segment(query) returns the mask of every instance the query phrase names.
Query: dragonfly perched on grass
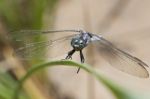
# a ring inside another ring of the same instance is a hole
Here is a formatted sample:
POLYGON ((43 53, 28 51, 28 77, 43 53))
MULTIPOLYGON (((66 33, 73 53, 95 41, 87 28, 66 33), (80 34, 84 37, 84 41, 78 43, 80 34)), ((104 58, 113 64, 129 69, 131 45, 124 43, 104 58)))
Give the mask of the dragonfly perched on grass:
MULTIPOLYGON (((53 46, 57 45, 66 41, 71 43, 72 49, 73 50, 68 51, 68 53, 65 59, 72 59, 72 55, 77 51, 81 52, 80 53, 81 64, 82 63, 84 63, 85 59, 83 54, 82 51, 84 48, 90 44, 92 44, 96 45, 96 47, 101 55, 114 67, 118 69, 131 75, 132 75, 144 78, 149 77, 149 74, 145 67, 149 67, 148 65, 141 60, 137 58, 118 48, 110 42, 104 38, 100 35, 95 34, 82 30, 54 30, 50 31, 26 30, 22 30, 20 31, 14 32, 20 35, 26 36, 36 36, 37 34, 41 34, 43 35, 60 32, 72 32, 76 34, 74 34, 65 36, 55 40, 52 40, 40 42, 25 42, 27 39, 26 37, 25 39, 16 37, 15 41, 18 42, 24 42, 26 43, 21 47, 20 47, 17 49, 15 49, 16 54, 22 57, 23 58, 28 58, 33 56, 29 54, 32 53, 38 54, 37 50, 38 50, 43 47, 46 46, 50 48, 53 46)), ((78 73, 80 69, 79 67, 77 73, 78 73)), ((17 36, 19 35, 14 35, 17 36)), ((13 38, 15 38, 14 36, 13 38)))

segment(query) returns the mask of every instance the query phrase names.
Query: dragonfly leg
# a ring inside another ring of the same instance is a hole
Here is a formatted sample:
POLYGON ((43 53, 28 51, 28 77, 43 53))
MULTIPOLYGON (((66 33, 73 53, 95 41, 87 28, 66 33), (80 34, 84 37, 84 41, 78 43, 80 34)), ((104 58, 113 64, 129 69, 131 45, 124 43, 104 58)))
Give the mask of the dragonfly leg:
MULTIPOLYGON (((81 63, 84 63, 85 59, 84 60, 84 56, 81 49, 80 51, 80 55, 81 63)), ((77 74, 80 70, 80 66, 77 71, 77 74)))
POLYGON ((73 50, 69 51, 68 54, 65 59, 72 59, 72 55, 74 54, 75 50, 74 48, 73 50))

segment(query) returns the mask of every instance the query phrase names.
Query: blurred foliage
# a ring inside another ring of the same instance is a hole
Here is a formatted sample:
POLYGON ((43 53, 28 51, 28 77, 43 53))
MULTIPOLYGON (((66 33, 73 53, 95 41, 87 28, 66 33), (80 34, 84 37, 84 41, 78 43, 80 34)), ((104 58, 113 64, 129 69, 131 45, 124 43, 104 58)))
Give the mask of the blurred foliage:
POLYGON ((49 13, 53 13, 54 7, 55 3, 56 5, 57 0, 0 0, 0 18, 3 23, 4 23, 7 30, 13 30, 28 29, 41 29, 43 25, 43 19, 44 13, 48 8, 49 13))
MULTIPOLYGON (((48 13, 50 16, 51 19, 55 10, 56 9, 54 9, 58 0, 0 0, 0 25, 2 25, 2 31, 0 27, 0 32, 5 31, 12 35, 14 35, 13 32, 9 32, 11 31, 15 31, 25 29, 38 29, 38 30, 42 29, 44 15, 48 13)), ((11 99, 12 94, 14 90, 14 88, 17 84, 17 80, 12 77, 12 74, 8 73, 1 73, 0 76, 0 99, 11 99)), ((37 38, 33 39, 32 38, 33 42, 41 41, 42 40, 46 40, 46 38, 41 35, 38 35, 37 38)), ((41 79, 41 86, 42 84, 42 79, 44 81, 46 77, 44 72, 39 74, 35 77, 37 77, 41 79)), ((35 64, 39 62, 40 62, 35 56, 35 60, 33 57, 33 60, 29 62, 35 64)), ((25 96, 24 91, 20 98, 23 99, 28 99, 30 98, 25 98, 26 94, 25 96)), ((18 80, 20 75, 21 74, 16 73, 13 73, 13 75, 17 77, 18 80)), ((40 50, 43 51, 44 51, 45 48, 44 47, 40 50)), ((30 39, 30 37, 27 38, 30 39)), ((7 43, 9 42, 7 41, 6 41, 7 43)), ((1 53, 0 55, 2 55, 1 53)), ((52 25, 52 22, 51 23, 52 25)))
MULTIPOLYGON (((7 73, 0 73, 0 99, 11 99, 15 89, 18 83, 11 77, 13 76, 11 76, 7 73)), ((26 95, 23 93, 22 92, 19 98, 22 99, 27 99, 26 95)))
MULTIPOLYGON (((3 24, 7 32, 8 31, 15 31, 25 29, 38 29, 38 30, 42 29, 43 23, 43 19, 45 12, 49 11, 48 12, 51 17, 54 12, 54 7, 56 4, 57 0, 0 0, 0 20, 3 24)), ((46 38, 43 38, 42 35, 38 35, 36 39, 33 39, 33 41, 38 42, 36 41, 46 40, 46 38)), ((38 57, 34 57, 31 63, 36 63, 40 61, 36 58, 38 57)), ((42 50, 41 48, 41 51, 44 51, 44 46, 42 50)), ((31 36, 27 37, 30 38, 30 37, 31 36)), ((16 34, 11 34, 14 35, 16 34)))

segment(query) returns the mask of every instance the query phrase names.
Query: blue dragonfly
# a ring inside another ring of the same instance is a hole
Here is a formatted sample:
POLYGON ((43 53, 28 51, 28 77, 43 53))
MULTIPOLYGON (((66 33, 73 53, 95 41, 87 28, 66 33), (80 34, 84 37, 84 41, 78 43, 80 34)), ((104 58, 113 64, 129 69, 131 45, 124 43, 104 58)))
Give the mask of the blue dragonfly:
MULTIPOLYGON (((66 41, 71 43, 72 50, 68 51, 67 55, 66 55, 65 59, 72 59, 72 55, 76 52, 78 51, 80 54, 80 59, 82 64, 83 62, 84 64, 85 60, 82 50, 85 48, 90 44, 94 44, 96 47, 98 51, 104 59, 106 59, 111 65, 112 66, 119 70, 127 73, 134 76, 145 78, 149 77, 149 74, 146 68, 146 67, 150 67, 148 65, 138 58, 134 56, 133 56, 126 52, 118 48, 113 44, 109 41, 102 37, 102 35, 99 35, 95 34, 82 30, 52 30, 48 31, 32 30, 22 30, 20 31, 14 32, 19 35, 15 35, 12 37, 17 43, 19 42, 25 42, 23 45, 15 50, 16 55, 17 55, 24 59, 28 59, 32 57, 32 55, 33 53, 38 54, 38 52, 37 51, 45 46, 50 48, 53 46, 55 46, 62 43, 66 41), (26 37, 30 37, 34 36, 34 37, 38 34, 44 35, 49 34, 57 33, 58 32, 62 32, 66 33, 67 32, 71 32, 75 34, 73 34, 62 37, 58 39, 40 42, 30 42, 32 41, 27 42, 24 41, 28 41, 26 37), (19 38, 15 36, 22 35, 26 38, 19 38), (32 54, 30 54, 31 52, 32 54), (14 39, 15 38, 17 39, 14 39)), ((80 68, 78 68, 77 73, 79 72, 80 68)))

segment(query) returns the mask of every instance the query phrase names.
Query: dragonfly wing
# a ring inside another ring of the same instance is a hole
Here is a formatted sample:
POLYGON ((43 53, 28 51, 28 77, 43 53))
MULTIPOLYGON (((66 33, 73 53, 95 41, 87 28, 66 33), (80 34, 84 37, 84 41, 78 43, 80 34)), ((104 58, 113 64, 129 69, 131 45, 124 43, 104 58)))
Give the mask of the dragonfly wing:
MULTIPOLYGON (((36 57, 39 59, 43 59, 42 60, 46 57, 48 57, 46 53, 47 53, 47 51, 54 47, 58 46, 63 43, 69 42, 70 43, 68 40, 70 40, 75 34, 67 36, 53 40, 51 40, 47 41, 43 40, 39 42, 35 42, 34 39, 38 38, 38 35, 35 35, 36 33, 38 34, 42 32, 38 31, 34 31, 34 32, 32 30, 32 32, 30 31, 28 32, 27 30, 26 32, 24 31, 20 33, 24 33, 22 34, 21 35, 18 31, 18 35, 11 36, 11 39, 17 47, 15 50, 15 55, 19 56, 20 59, 25 60, 30 60, 36 57), (31 32, 32 33, 31 35, 30 33, 31 32), (35 34, 33 35, 32 35, 33 33, 35 34)), ((51 56, 54 57, 56 56, 51 56)), ((60 51, 62 52, 64 51, 60 51)), ((61 53, 63 54, 65 53, 61 53)))
POLYGON ((22 46, 14 50, 15 54, 14 52, 14 55, 18 55, 16 56, 23 60, 29 60, 35 57, 39 57, 38 58, 40 57, 41 59, 45 57, 43 56, 45 53, 45 49, 46 47, 51 45, 52 43, 51 39, 50 41, 40 42, 32 43, 28 43, 22 44, 22 46))
POLYGON ((145 67, 148 67, 148 65, 139 59, 119 49, 110 42, 102 37, 95 35, 93 35, 93 41, 95 41, 96 46, 98 49, 98 50, 103 57, 107 60, 108 60, 111 65, 116 68, 122 71, 132 75, 144 78, 149 77, 149 74, 145 67))

